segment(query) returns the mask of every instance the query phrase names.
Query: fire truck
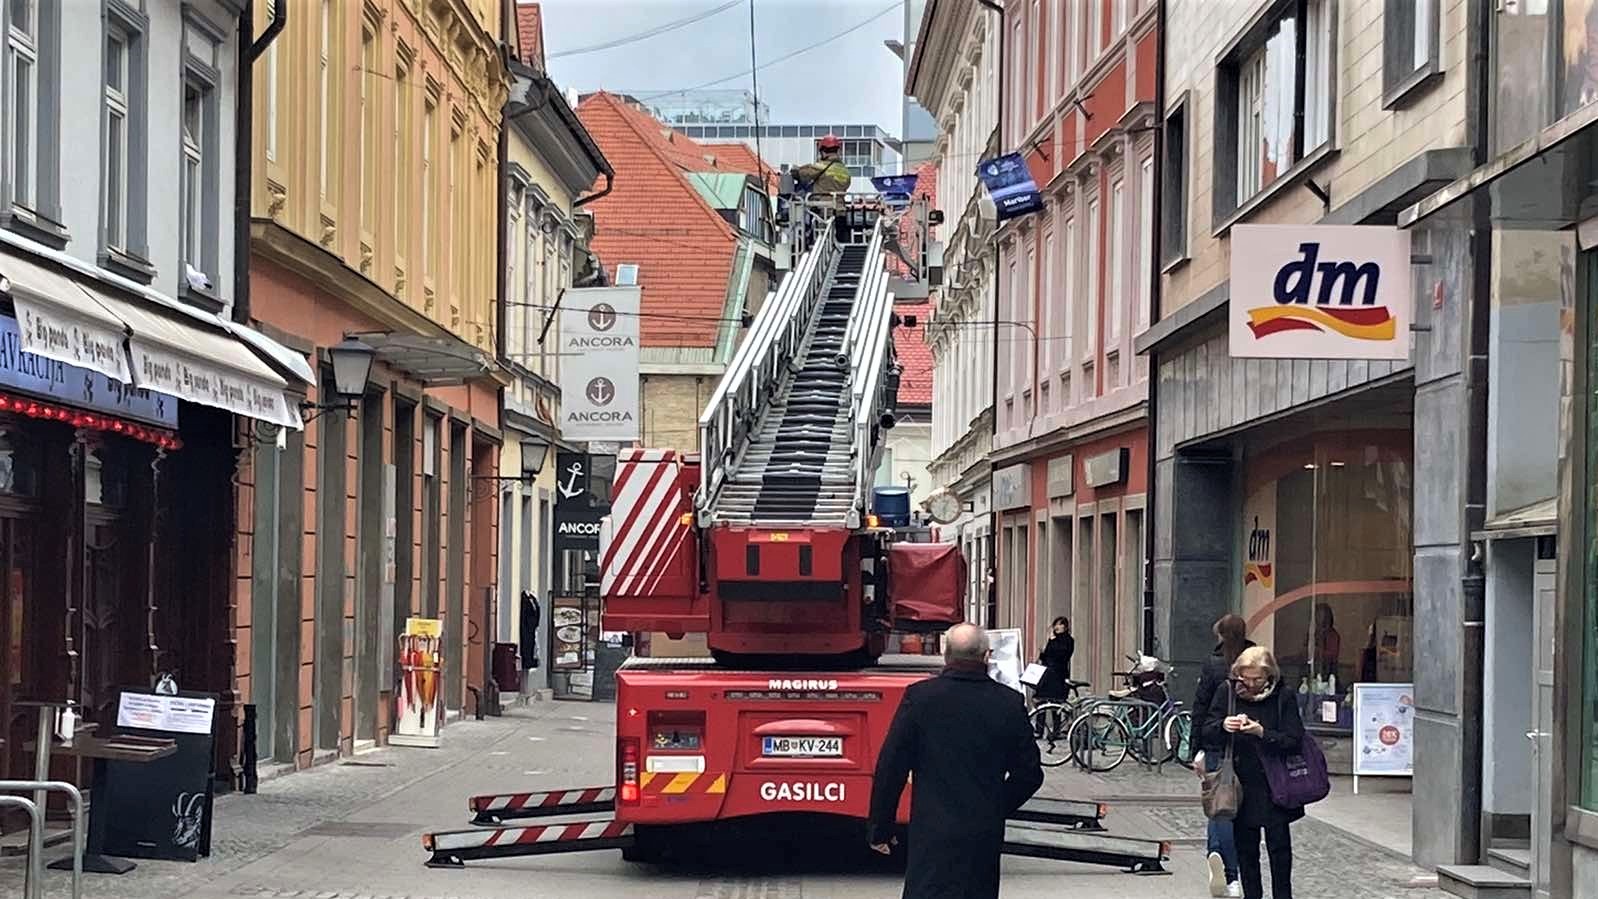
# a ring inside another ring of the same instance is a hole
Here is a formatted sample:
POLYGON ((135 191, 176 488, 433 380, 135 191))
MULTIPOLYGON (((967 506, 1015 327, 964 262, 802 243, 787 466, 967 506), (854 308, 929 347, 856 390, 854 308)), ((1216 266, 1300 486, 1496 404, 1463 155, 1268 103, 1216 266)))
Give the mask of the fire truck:
MULTIPOLYGON (((632 657, 616 672, 615 782, 599 787, 472 797, 469 806, 476 828, 428 834, 423 840, 433 866, 457 866, 469 860, 617 848, 630 860, 657 861, 670 855, 678 837, 719 823, 794 820, 816 815, 866 821, 877 752, 906 687, 939 671, 940 658, 887 652, 894 630, 938 631, 962 620, 966 569, 955 545, 918 539, 904 508, 874 505, 877 468, 892 428, 901 369, 894 350, 895 296, 923 297, 938 276, 939 254, 929 235, 940 217, 925 201, 844 195, 792 202, 781 252, 789 270, 761 306, 699 420, 699 453, 629 448, 618 455, 609 515, 601 525, 601 597, 606 631, 702 636, 710 655, 702 658, 632 657)), ((1034 798, 1006 828, 1007 853, 1111 865, 1142 872, 1162 871, 1169 845, 1107 834, 1098 803, 1034 798)), ((908 821, 908 790, 899 805, 900 822, 908 821)))

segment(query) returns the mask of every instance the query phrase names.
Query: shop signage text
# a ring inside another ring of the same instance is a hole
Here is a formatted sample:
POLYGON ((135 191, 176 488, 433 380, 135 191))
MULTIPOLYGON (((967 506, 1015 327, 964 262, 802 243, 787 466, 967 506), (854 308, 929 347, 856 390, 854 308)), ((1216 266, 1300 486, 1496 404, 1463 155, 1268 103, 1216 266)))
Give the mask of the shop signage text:
POLYGON ((1101 488, 1122 483, 1126 480, 1128 467, 1129 451, 1126 447, 1120 447, 1108 452, 1089 457, 1084 462, 1084 479, 1088 485, 1094 488, 1101 488))
POLYGON ((1229 342, 1232 357, 1356 359, 1408 359, 1413 299, 1409 232, 1385 226, 1234 225, 1231 231, 1229 342))
POLYGON ((639 438, 640 288, 633 286, 566 290, 561 311, 561 428, 563 437, 576 441, 613 441, 630 442, 639 438))
POLYGON ((602 518, 609 512, 608 505, 597 496, 591 485, 592 458, 586 453, 557 453, 555 474, 557 499, 554 514, 555 532, 552 546, 557 553, 566 550, 598 551, 602 518))
MULTIPOLYGON (((14 296, 13 303, 20 319, 21 346, 28 351, 92 370, 124 382, 131 381, 126 352, 123 347, 123 334, 102 325, 84 323, 73 317, 59 316, 45 307, 14 296)), ((92 302, 79 291, 73 290, 86 302, 92 302)))
POLYGON ((1019 463, 996 471, 993 476, 992 485, 993 503, 999 512, 1028 506, 1030 501, 1029 478, 1029 467, 1027 463, 1019 463))
POLYGON ((194 402, 297 430, 304 426, 298 407, 288 401, 280 386, 263 383, 247 376, 209 365, 195 357, 169 351, 157 344, 144 342, 136 336, 129 341, 134 361, 134 383, 194 402))
POLYGON ((178 427, 178 401, 171 396, 118 381, 102 373, 25 351, 17 320, 8 316, 0 316, 0 385, 17 392, 85 409, 173 429, 178 427))

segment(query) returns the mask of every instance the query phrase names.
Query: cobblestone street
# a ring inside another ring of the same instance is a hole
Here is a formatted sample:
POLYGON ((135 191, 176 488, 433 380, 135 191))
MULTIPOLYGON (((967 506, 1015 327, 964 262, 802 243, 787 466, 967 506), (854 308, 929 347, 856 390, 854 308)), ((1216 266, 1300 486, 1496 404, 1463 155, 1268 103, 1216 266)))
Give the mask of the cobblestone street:
MULTIPOLYGON (((616 851, 468 863, 466 870, 428 870, 419 839, 424 831, 465 828, 467 795, 512 787, 551 788, 605 784, 611 768, 612 708, 606 705, 548 703, 513 710, 504 718, 482 722, 466 720, 448 726, 440 750, 390 749, 268 781, 257 795, 218 798, 212 856, 195 864, 146 861, 125 877, 86 875, 85 895, 97 899, 384 899, 523 899, 527 897, 667 897, 674 899, 812 899, 898 896, 898 877, 863 865, 816 864, 778 872, 661 868, 626 864, 616 851)), ((1127 767, 1102 777, 1055 769, 1043 791, 1050 796, 1099 799, 1112 804, 1106 824, 1112 833, 1173 841, 1172 877, 1144 877, 1037 859, 1005 859, 1004 896, 1014 899, 1076 895, 1122 899, 1170 899, 1206 896, 1201 874, 1203 819, 1194 801, 1191 779, 1178 769, 1155 772, 1127 767)), ((1435 888, 1410 886, 1420 872, 1394 852, 1311 816, 1294 827, 1297 895, 1326 899, 1438 899, 1435 888)), ((12 856, 0 864, 0 896, 21 896, 22 861, 12 856)), ((68 874, 48 873, 47 897, 68 897, 68 874)))

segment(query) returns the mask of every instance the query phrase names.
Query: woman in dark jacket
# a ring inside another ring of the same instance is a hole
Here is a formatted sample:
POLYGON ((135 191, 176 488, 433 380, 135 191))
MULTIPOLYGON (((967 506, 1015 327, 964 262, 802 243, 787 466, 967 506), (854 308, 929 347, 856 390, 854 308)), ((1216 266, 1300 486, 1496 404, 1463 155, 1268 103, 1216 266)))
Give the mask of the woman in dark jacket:
POLYGON ((1051 635, 1038 660, 1046 669, 1035 690, 1036 697, 1040 700, 1064 700, 1067 695, 1067 686, 1070 679, 1071 658, 1074 652, 1074 638, 1070 632, 1069 618, 1062 616, 1055 618, 1051 626, 1051 635))
POLYGON ((1234 826, 1243 899, 1264 899, 1258 846, 1263 832, 1271 869, 1273 899, 1291 899, 1292 850, 1289 825, 1304 816, 1303 807, 1285 808, 1273 803, 1262 759, 1267 756, 1282 756, 1299 753, 1305 731, 1293 689, 1282 681, 1275 657, 1267 648, 1254 647, 1241 652, 1232 668, 1231 690, 1216 690, 1202 728, 1205 745, 1223 746, 1230 741, 1242 795, 1234 826))
MULTIPOLYGON (((1211 746, 1202 730, 1202 720, 1210 707, 1217 692, 1227 688, 1231 667, 1243 651, 1256 645, 1246 637, 1247 626, 1245 620, 1236 614, 1228 614, 1219 619, 1212 628, 1218 642, 1212 655, 1203 665, 1200 674, 1193 707, 1201 725, 1201 730, 1196 739, 1203 756, 1201 766, 1195 765, 1198 774, 1218 771, 1224 752, 1224 739, 1211 746)), ((1210 895, 1214 897, 1240 896, 1237 854, 1231 819, 1208 819, 1206 849, 1210 895)))

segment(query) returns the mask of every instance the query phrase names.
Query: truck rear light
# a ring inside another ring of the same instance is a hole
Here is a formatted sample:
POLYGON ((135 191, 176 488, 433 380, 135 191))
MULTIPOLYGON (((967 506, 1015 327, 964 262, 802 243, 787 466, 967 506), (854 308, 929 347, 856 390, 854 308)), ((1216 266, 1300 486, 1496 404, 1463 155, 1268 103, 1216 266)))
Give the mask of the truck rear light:
POLYGON ((640 745, 637 738, 624 737, 618 739, 618 796, 620 802, 635 803, 639 800, 640 745))

